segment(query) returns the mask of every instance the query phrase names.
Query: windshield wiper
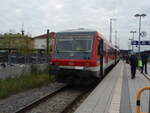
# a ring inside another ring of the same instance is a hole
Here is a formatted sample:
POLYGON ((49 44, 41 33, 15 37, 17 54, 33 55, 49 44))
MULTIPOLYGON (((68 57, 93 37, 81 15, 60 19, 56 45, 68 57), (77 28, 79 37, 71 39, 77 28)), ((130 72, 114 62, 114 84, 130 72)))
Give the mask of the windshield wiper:
POLYGON ((56 48, 56 52, 59 53, 59 51, 57 47, 56 48))
POLYGON ((78 50, 75 52, 78 52, 89 53, 89 51, 83 50, 78 50))
POLYGON ((90 52, 88 51, 83 51, 83 53, 87 53, 86 54, 90 52))

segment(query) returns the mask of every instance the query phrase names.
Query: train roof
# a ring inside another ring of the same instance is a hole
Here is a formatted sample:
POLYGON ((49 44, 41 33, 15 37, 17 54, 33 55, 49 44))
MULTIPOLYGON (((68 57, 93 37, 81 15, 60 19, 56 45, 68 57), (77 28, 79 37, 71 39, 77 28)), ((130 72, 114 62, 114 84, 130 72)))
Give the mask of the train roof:
POLYGON ((96 30, 92 29, 78 28, 79 29, 74 29, 66 30, 58 32, 56 33, 86 33, 84 32, 89 33, 93 33, 98 32, 96 30))
POLYGON ((87 33, 85 34, 89 33, 87 34, 93 34, 98 33, 103 40, 104 38, 104 42, 108 42, 108 46, 109 45, 115 49, 119 50, 117 49, 119 48, 115 47, 116 46, 111 43, 110 44, 106 38, 105 39, 103 35, 96 30, 92 29, 83 28, 79 28, 77 29, 71 29, 57 32, 56 34, 58 35, 61 34, 66 34, 71 33, 69 34, 77 33, 75 34, 82 33, 80 34, 84 33, 82 34, 87 33))

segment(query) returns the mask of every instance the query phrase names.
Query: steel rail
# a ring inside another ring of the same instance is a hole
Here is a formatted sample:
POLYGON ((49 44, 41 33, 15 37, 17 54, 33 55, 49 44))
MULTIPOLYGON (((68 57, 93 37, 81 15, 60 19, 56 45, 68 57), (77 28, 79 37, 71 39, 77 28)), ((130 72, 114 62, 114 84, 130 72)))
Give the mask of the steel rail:
POLYGON ((54 96, 60 92, 70 87, 71 86, 65 86, 61 88, 56 91, 52 92, 54 93, 46 94, 46 95, 31 103, 25 106, 14 112, 15 113, 24 113, 32 109, 40 104, 44 102, 50 98, 54 96))

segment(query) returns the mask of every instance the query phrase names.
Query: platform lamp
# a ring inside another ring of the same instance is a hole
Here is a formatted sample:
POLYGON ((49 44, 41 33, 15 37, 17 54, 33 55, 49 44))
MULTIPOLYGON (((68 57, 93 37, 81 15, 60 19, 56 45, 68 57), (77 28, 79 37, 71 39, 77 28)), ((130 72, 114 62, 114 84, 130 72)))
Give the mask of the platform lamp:
POLYGON ((116 19, 114 18, 110 18, 110 31, 109 42, 112 43, 112 21, 116 21, 116 19))
MULTIPOLYGON (((135 31, 130 31, 131 34, 133 34, 131 41, 131 45, 133 40, 134 42, 134 34, 137 32, 135 31)), ((132 44, 132 51, 134 51, 134 46, 132 44)))
POLYGON ((145 17, 147 15, 145 14, 136 14, 133 16, 138 17, 139 17, 139 41, 138 46, 139 44, 138 51, 140 55, 140 44, 141 40, 140 42, 141 29, 141 17, 145 17))
POLYGON ((49 29, 47 29, 46 42, 46 48, 47 58, 47 62, 49 62, 49 41, 50 33, 49 29))

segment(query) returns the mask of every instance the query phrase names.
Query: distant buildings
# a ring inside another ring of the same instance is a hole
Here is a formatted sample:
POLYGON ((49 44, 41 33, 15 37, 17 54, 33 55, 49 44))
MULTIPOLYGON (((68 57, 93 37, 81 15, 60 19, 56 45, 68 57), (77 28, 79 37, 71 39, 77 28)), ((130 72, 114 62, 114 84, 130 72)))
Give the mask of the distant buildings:
MULTIPOLYGON (((40 35, 35 37, 31 37, 33 38, 27 36, 23 36, 20 34, 3 34, 5 35, 0 35, 0 48, 16 48, 16 49, 24 47, 23 48, 27 47, 26 46, 27 44, 29 48, 36 49, 47 49, 47 34, 40 35)), ((52 38, 49 38, 49 47, 51 47, 53 40, 52 38)))
MULTIPOLYGON (((46 49, 47 47, 47 34, 42 34, 44 35, 38 35, 40 36, 33 37, 34 43, 34 48, 37 49, 46 49)), ((49 38, 49 44, 50 48, 53 42, 54 42, 52 38, 49 38)))

